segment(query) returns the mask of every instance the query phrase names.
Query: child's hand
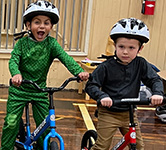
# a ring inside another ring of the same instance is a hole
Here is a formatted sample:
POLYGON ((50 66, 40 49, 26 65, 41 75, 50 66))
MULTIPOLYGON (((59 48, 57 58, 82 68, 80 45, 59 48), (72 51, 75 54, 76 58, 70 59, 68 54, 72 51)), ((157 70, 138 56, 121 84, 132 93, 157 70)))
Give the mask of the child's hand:
POLYGON ((110 108, 111 107, 113 103, 111 98, 109 97, 104 97, 106 98, 102 98, 100 101, 102 106, 105 106, 110 108))
POLYGON ((151 99, 150 97, 151 101, 151 104, 154 105, 162 104, 163 100, 163 96, 157 95, 152 95, 151 99))
POLYGON ((12 84, 13 84, 18 87, 20 86, 22 81, 22 77, 21 74, 16 74, 16 75, 12 77, 12 84))
POLYGON ((82 73, 78 73, 80 74, 78 75, 82 81, 87 81, 89 77, 89 73, 87 72, 80 72, 82 73))

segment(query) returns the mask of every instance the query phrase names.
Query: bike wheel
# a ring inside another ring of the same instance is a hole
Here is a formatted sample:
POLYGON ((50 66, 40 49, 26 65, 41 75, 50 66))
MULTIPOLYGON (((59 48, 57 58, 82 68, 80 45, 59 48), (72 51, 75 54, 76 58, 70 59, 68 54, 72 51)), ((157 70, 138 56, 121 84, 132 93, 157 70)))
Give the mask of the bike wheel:
POLYGON ((81 144, 81 149, 84 150, 90 150, 90 148, 94 145, 93 141, 94 139, 94 143, 96 141, 97 137, 97 132, 93 130, 88 130, 88 132, 87 130, 83 136, 81 144))
POLYGON ((59 149, 58 145, 56 141, 52 141, 50 144, 50 150, 59 150, 59 149))

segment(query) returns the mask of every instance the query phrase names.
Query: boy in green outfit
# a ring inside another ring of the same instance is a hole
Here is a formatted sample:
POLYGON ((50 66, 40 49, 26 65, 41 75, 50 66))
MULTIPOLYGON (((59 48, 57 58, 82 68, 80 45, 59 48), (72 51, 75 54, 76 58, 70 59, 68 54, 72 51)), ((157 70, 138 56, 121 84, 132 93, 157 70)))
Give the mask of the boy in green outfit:
MULTIPOLYGON (((47 93, 43 93, 39 92, 28 85, 21 85, 22 79, 32 80, 38 84, 42 88, 46 87, 46 81, 49 68, 55 58, 58 58, 74 76, 79 76, 81 80, 87 80, 90 74, 86 72, 74 61, 74 59, 67 54, 58 43, 55 38, 49 36, 49 32, 54 24, 58 23, 59 19, 59 14, 57 8, 51 3, 47 1, 38 1, 30 4, 24 13, 23 17, 25 25, 29 31, 29 36, 21 38, 16 44, 11 54, 11 57, 9 61, 9 66, 10 72, 12 76, 12 81, 13 85, 9 89, 9 95, 7 103, 7 114, 5 118, 1 141, 1 150, 14 150, 14 146, 19 127, 20 120, 22 115, 25 104, 29 101, 33 100, 34 102, 32 107, 33 109, 33 116, 37 126, 41 123, 48 114, 49 110, 48 109, 49 103, 47 93)), ((38 149, 41 150, 43 149, 43 143, 44 133, 37 142, 38 144, 38 149)))
MULTIPOLYGON (((163 100, 163 86, 162 82, 160 78, 156 73, 148 62, 142 57, 137 56, 138 52, 143 49, 143 43, 147 43, 149 40, 149 31, 146 25, 140 20, 133 18, 123 19, 117 22, 113 27, 109 36, 113 39, 115 48, 115 55, 110 57, 107 61, 104 62, 97 67, 92 74, 93 79, 87 83, 85 90, 94 100, 100 101, 101 104, 98 108, 98 121, 97 130, 98 136, 97 140, 95 144, 90 150, 109 150, 111 145, 112 139, 117 129, 124 135, 129 131, 129 105, 117 106, 112 106, 112 100, 127 98, 138 98, 140 89, 141 81, 148 87, 152 90, 151 103, 154 105, 161 104, 163 100)), ((144 150, 144 144, 142 139, 141 134, 140 128, 138 122, 136 110, 134 112, 134 122, 139 126, 136 126, 136 146, 137 150, 144 150)))

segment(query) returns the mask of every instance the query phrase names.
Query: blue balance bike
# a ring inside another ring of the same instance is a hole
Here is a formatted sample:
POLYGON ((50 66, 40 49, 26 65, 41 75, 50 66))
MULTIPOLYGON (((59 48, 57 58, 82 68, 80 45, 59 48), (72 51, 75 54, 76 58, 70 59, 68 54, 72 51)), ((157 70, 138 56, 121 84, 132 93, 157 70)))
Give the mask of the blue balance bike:
MULTIPOLYGON (((23 120, 21 120, 20 126, 19 133, 16 137, 20 140, 16 140, 15 144, 15 148, 18 150, 32 150, 36 149, 36 145, 35 143, 37 140, 47 128, 50 128, 50 131, 46 136, 44 140, 43 147, 44 150, 49 150, 47 149, 54 150, 59 150, 59 146, 60 146, 60 150, 64 150, 64 142, 62 137, 56 132, 55 127, 56 129, 55 118, 55 112, 53 102, 53 93, 56 92, 60 91, 66 87, 68 83, 72 81, 77 81, 77 82, 81 79, 78 77, 72 77, 68 79, 59 87, 57 88, 52 88, 50 87, 42 89, 34 82, 30 80, 24 80, 23 79, 22 84, 31 84, 37 89, 42 92, 47 92, 49 97, 49 114, 37 128, 31 133, 30 129, 29 112, 29 103, 33 103, 33 101, 29 102, 28 101, 26 107, 25 105, 26 124, 23 123, 23 120), (50 144, 50 148, 48 148, 48 140, 51 138, 57 138, 58 140, 58 144, 54 139, 50 144), (25 129, 26 127, 26 131, 25 129)), ((10 79, 10 84, 12 84, 11 81, 10 79)))

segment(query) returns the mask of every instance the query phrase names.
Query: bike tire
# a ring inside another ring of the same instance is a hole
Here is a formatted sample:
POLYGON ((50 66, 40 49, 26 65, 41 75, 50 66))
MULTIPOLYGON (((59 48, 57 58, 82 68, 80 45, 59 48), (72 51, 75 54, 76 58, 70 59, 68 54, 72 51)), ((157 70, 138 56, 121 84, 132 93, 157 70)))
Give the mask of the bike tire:
POLYGON ((50 144, 50 150, 59 150, 58 143, 56 141, 52 141, 50 144))
POLYGON ((83 136, 81 143, 81 150, 90 150, 90 149, 94 144, 93 145, 92 138, 95 142, 97 139, 97 132, 94 130, 88 130, 88 132, 87 130, 83 136))

